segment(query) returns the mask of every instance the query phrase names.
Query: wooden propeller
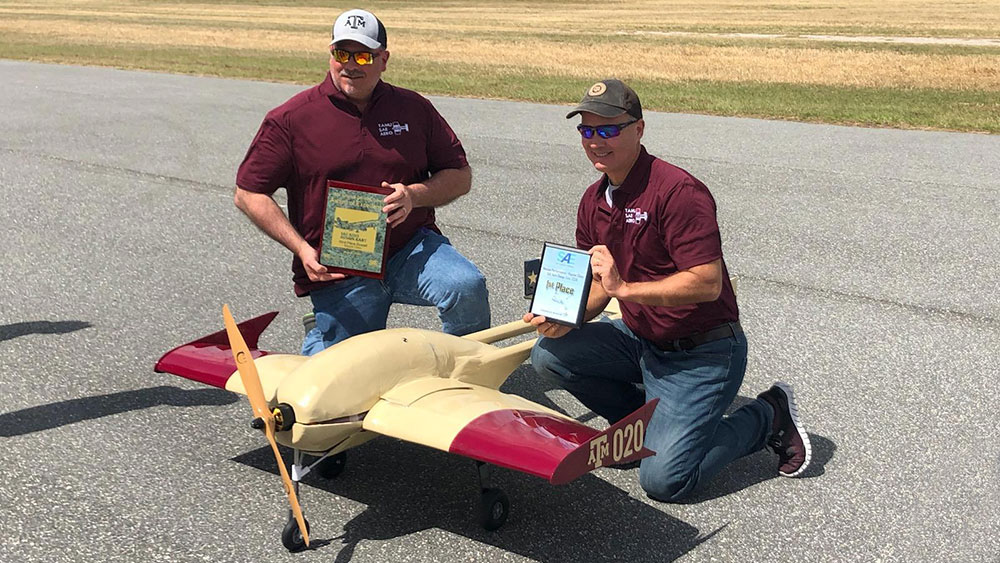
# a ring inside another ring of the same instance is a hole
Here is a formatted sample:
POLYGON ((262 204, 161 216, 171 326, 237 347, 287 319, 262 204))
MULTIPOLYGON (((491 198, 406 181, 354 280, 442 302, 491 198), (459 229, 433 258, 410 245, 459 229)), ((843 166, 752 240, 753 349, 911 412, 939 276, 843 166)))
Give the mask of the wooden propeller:
POLYGON ((306 546, 310 545, 308 533, 296 494, 275 440, 275 421, 272 412, 268 410, 267 404, 259 377, 251 353, 242 336, 230 312, 228 305, 223 305, 223 311, 224 321, 231 348, 242 383, 249 399, 255 416, 263 421, 265 433, 273 451, 293 513, 306 546))

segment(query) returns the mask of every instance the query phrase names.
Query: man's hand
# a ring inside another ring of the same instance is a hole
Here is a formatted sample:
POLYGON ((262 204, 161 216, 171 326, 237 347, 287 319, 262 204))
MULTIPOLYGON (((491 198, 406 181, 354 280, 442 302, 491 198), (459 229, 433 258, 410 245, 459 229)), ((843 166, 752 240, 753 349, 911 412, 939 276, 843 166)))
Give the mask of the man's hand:
POLYGON ((382 210, 387 214, 387 221, 389 226, 394 227, 402 223, 408 216, 414 207, 412 194, 409 187, 401 183, 391 184, 387 182, 382 182, 382 188, 390 188, 395 191, 391 194, 387 195, 384 200, 385 205, 382 210))
POLYGON ((303 264, 305 270, 310 280, 314 282, 333 281, 341 280, 347 277, 345 274, 341 273, 328 272, 327 268, 318 262, 319 255, 318 251, 307 244, 303 242, 302 246, 297 254, 303 264))
POLYGON ((546 317, 533 315, 532 313, 526 313, 523 317, 523 321, 534 326, 539 334, 548 338, 558 338, 563 336, 572 330, 572 327, 556 323, 548 322, 546 317))
POLYGON ((619 297, 626 284, 621 278, 616 266, 615 261, 608 248, 604 245, 597 245, 590 249, 591 259, 591 266, 594 279, 599 282, 609 297, 619 297))

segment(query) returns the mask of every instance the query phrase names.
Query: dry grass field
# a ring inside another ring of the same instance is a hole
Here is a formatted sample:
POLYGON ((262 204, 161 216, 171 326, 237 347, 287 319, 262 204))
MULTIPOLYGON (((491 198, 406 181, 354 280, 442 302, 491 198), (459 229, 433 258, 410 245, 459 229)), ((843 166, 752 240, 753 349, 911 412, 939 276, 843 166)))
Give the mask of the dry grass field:
MULTIPOLYGON (((777 0, 766 3, 725 0, 706 2, 658 0, 619 2, 529 2, 480 0, 467 2, 370 2, 365 4, 387 24, 391 58, 387 80, 428 93, 570 103, 595 79, 613 75, 631 81, 647 106, 655 109, 883 126, 951 129, 1000 133, 1000 2, 993 0, 940 1, 936 0, 777 0)), ((0 57, 305 83, 317 82, 325 70, 330 27, 337 13, 358 3, 280 0, 245 2, 42 0, 23 2, 0 0, 0 57)))

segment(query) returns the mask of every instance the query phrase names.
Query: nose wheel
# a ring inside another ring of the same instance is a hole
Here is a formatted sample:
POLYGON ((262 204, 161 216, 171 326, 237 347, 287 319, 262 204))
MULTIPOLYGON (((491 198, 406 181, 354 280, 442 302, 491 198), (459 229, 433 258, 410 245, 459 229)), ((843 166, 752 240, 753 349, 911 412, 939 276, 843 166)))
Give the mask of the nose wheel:
MULTIPOLYGON (((314 469, 325 479, 334 479, 343 472, 346 461, 346 453, 342 452, 332 455, 325 455, 310 465, 303 465, 305 455, 301 450, 293 449, 293 461, 291 473, 291 487, 297 498, 299 493, 299 482, 314 469)), ((293 513, 289 510, 289 515, 281 534, 281 540, 284 547, 291 552, 298 552, 308 547, 293 513)), ((308 520, 303 519, 307 536, 311 529, 308 520)))
MULTIPOLYGON (((293 515, 290 514, 282 531, 281 538, 282 543, 287 550, 291 552, 297 552, 303 550, 306 546, 305 542, 297 523, 293 515)), ((308 520, 304 520, 307 533, 310 529, 308 520)))

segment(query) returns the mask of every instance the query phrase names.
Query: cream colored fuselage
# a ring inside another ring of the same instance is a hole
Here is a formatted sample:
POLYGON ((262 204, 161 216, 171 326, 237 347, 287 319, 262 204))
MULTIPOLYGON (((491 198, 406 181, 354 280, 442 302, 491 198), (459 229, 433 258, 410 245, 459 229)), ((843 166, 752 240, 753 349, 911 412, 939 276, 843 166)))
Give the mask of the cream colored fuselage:
MULTIPOLYGON (((343 450, 377 436, 362 430, 362 419, 381 399, 406 405, 427 394, 463 387, 467 384, 497 389, 530 352, 532 340, 501 348, 470 339, 427 330, 402 328, 377 331, 353 337, 312 356, 272 354, 254 360, 270 407, 283 403, 291 406, 295 414, 295 423, 290 430, 276 433, 277 440, 287 446, 313 453, 343 450)), ((233 373, 226 385, 227 390, 245 393, 238 374, 233 373)), ((483 404, 483 413, 491 410, 496 405, 483 404)), ((470 414, 465 412, 461 417, 463 425, 470 414)))

